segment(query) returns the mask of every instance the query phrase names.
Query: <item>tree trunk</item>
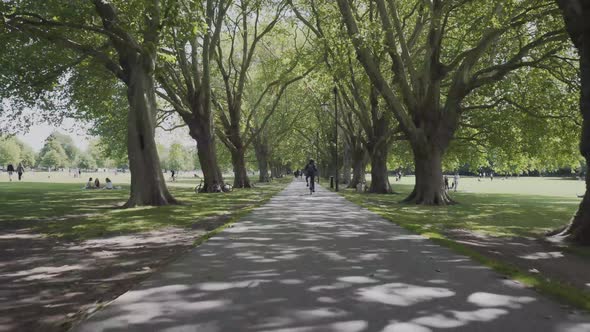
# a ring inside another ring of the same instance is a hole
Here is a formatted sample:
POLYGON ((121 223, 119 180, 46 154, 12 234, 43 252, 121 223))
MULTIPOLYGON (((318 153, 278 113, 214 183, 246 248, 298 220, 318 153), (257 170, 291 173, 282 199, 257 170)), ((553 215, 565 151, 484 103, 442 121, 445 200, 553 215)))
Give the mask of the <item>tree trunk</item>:
POLYGON ((184 120, 189 126, 189 128, 191 137, 197 141, 197 151, 199 160, 203 174, 203 185, 201 188, 200 192, 215 192, 224 185, 223 177, 219 166, 217 158, 215 137, 213 133, 211 122, 206 119, 201 119, 201 121, 194 118, 184 120))
POLYGON ((435 144, 430 143, 418 146, 413 146, 416 180, 414 188, 412 192, 404 201, 427 205, 445 205, 454 204, 454 202, 450 197, 444 187, 444 183, 442 169, 442 163, 443 149, 435 144))
POLYGON ((259 182, 270 182, 269 173, 269 151, 268 144, 260 133, 260 137, 254 140, 254 148, 259 169, 259 182))
POLYGON ((361 148, 353 150, 352 161, 352 169, 353 167, 352 179, 348 187, 355 189, 359 183, 365 183, 365 151, 361 148))
POLYGON ((352 157, 352 149, 351 145, 347 142, 346 141, 344 145, 343 158, 343 164, 342 175, 340 178, 340 183, 348 185, 350 183, 351 179, 352 157))
POLYGON ((270 182, 268 165, 267 156, 259 158, 258 157, 259 175, 259 182, 270 182))
MULTIPOLYGON (((564 18, 571 37, 579 51, 580 57, 581 96, 580 97, 580 110, 583 118, 582 131, 580 146, 580 151, 586 162, 587 167, 590 166, 590 24, 587 19, 590 12, 590 6, 586 3, 582 4, 582 1, 559 1, 561 7, 564 13, 564 18)), ((586 190, 583 198, 576 213, 566 227, 555 231, 548 234, 560 239, 586 245, 590 245, 590 173, 586 172, 585 182, 586 184, 586 190)))
POLYGON ((131 190, 130 197, 124 207, 131 207, 147 205, 158 206, 178 203, 168 190, 166 186, 164 176, 162 172, 155 142, 155 120, 156 106, 154 84, 154 80, 145 67, 144 59, 138 56, 133 63, 128 63, 127 97, 129 102, 128 123, 128 148, 129 166, 131 174, 131 190))
POLYGON ((376 146, 369 146, 369 149, 371 161, 371 183, 369 188, 369 192, 373 193, 384 194, 391 193, 391 187, 388 179, 387 166, 388 147, 384 144, 379 144, 376 146))
POLYGON ((232 163, 234 172, 234 188, 251 188, 251 184, 247 172, 245 160, 245 152, 243 149, 231 150, 232 159, 232 163))

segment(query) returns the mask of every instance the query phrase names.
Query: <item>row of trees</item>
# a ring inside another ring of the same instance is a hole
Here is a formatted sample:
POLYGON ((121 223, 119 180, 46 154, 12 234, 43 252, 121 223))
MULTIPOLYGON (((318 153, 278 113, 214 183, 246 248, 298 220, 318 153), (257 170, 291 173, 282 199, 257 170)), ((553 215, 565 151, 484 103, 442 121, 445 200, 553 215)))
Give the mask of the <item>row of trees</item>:
MULTIPOLYGON (((2 42, 14 46, 0 49, 0 89, 4 104, 21 116, 24 109, 51 110, 51 117, 61 114, 97 121, 92 129, 111 142, 111 148, 126 149, 132 176, 131 194, 127 206, 176 204, 165 185, 155 137, 155 128, 170 122, 185 127, 196 143, 198 160, 205 177, 204 191, 223 182, 218 155, 229 151, 234 173, 234 187, 250 187, 246 164, 250 154, 259 165, 261 182, 267 180, 269 169, 276 172, 301 164, 307 156, 316 156, 323 174, 339 173, 352 186, 363 180, 365 168, 371 165, 371 193, 389 193, 392 189, 386 172, 393 166, 410 166, 416 173, 416 186, 406 202, 440 205, 455 203, 442 188, 442 170, 454 170, 466 164, 509 172, 577 165, 576 149, 582 120, 575 106, 579 84, 577 55, 569 40, 556 0, 491 1, 345 0, 329 1, 307 0, 149 0, 113 1, 92 0, 82 6, 56 1, 2 1, 2 42), (341 111, 339 119, 334 119, 334 106, 341 111), (337 135, 344 138, 339 145, 333 144, 337 135), (331 99, 330 108, 319 107, 331 99), (216 140, 222 142, 224 149, 217 148, 216 140)), ((581 1, 563 1, 563 8, 585 8, 581 1)))
POLYGON ((235 187, 250 187, 244 155, 270 121, 286 88, 302 79, 312 68, 305 65, 305 39, 292 21, 284 21, 287 5, 286 1, 189 1, 104 1, 96 0, 81 6, 61 2, 2 1, 3 42, 13 46, 2 51, 3 71, 2 102, 19 115, 27 108, 50 111, 54 118, 56 108, 66 115, 90 119, 99 123, 92 129, 114 138, 113 147, 126 146, 132 176, 131 193, 127 206, 148 204, 161 205, 177 202, 169 193, 163 180, 154 134, 157 126, 170 114, 177 114, 197 143, 199 162, 205 176, 205 191, 223 182, 216 156, 215 139, 217 135, 231 153, 234 169, 235 187), (264 87, 252 84, 254 75, 264 78, 264 87), (280 25, 282 29, 277 38, 269 39, 280 25), (104 124, 112 124, 113 130, 104 124))
POLYGON ((82 151, 76 147, 73 140, 70 136, 58 132, 54 132, 48 136, 41 150, 37 153, 28 145, 14 137, 5 138, 0 140, 0 165, 5 166, 9 164, 16 165, 21 162, 26 167, 40 167, 56 169, 57 168, 76 168, 87 169, 125 167, 126 163, 109 159, 106 155, 104 147, 99 140, 91 141, 87 151, 82 151))

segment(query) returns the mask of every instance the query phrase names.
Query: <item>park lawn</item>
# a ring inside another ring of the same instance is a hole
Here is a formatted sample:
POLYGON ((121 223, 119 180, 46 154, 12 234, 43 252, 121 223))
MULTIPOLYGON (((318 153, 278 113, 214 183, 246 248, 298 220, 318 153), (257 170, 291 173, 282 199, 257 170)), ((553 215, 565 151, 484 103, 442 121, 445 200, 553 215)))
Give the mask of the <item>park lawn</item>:
POLYGON ((462 192, 451 193, 452 197, 460 204, 444 207, 431 207, 400 203, 412 190, 413 186, 408 184, 399 184, 392 182, 396 194, 388 195, 362 194, 349 189, 342 191, 341 194, 351 201, 363 206, 404 227, 419 233, 444 233, 449 230, 457 229, 468 230, 487 235, 512 237, 517 236, 539 236, 548 231, 564 225, 575 212, 580 201, 578 197, 558 197, 509 193, 504 194, 475 192, 466 193, 462 192))
POLYGON ((223 194, 195 194, 192 186, 177 186, 173 184, 168 187, 173 195, 184 204, 180 205, 159 207, 141 207, 129 209, 116 209, 128 198, 128 186, 123 185, 123 190, 82 190, 80 184, 60 183, 28 183, 8 182, 0 183, 0 228, 9 227, 29 227, 33 230, 49 236, 70 240, 83 240, 92 238, 154 230, 166 227, 199 227, 199 221, 219 221, 218 226, 264 202, 280 191, 288 184, 290 179, 285 178, 268 184, 258 184, 252 189, 242 189, 223 194))

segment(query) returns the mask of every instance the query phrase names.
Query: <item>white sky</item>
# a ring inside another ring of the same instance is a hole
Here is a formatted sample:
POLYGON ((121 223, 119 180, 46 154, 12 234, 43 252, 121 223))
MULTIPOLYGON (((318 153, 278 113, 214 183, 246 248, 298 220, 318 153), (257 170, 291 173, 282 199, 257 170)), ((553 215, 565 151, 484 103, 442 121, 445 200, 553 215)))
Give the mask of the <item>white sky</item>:
MULTIPOLYGON (((67 119, 58 127, 46 124, 36 125, 30 128, 29 132, 25 134, 20 134, 16 136, 18 138, 33 148, 37 152, 42 148, 47 137, 54 131, 58 131, 64 134, 71 136, 77 147, 83 150, 87 149, 89 141, 93 137, 85 134, 84 124, 71 119, 67 119)), ((187 132, 187 128, 180 128, 170 132, 165 132, 161 130, 157 130, 157 139, 158 143, 168 146, 174 142, 179 142, 186 146, 194 146, 194 140, 191 139, 187 132)))

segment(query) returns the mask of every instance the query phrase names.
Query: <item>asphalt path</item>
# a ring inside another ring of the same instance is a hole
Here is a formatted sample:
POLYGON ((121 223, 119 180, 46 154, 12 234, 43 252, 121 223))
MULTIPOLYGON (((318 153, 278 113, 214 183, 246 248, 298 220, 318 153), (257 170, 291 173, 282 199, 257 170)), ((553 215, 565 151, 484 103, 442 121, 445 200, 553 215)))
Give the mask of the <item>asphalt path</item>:
POLYGON ((539 332, 543 331, 590 332, 590 317, 553 301, 470 260, 428 240, 405 230, 321 187, 311 196, 304 183, 295 181, 266 204, 123 295, 76 327, 72 331, 159 331, 236 332, 244 331, 303 332, 315 331, 354 332, 376 331, 391 332, 464 331, 539 332))

